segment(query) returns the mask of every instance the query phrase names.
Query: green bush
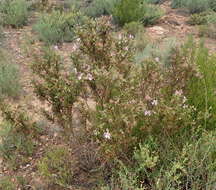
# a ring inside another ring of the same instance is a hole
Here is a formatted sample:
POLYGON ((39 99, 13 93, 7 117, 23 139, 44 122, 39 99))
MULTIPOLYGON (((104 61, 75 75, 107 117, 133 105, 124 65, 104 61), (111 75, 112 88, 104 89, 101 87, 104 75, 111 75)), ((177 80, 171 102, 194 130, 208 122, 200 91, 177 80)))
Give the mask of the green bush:
POLYGON ((113 15, 117 22, 122 26, 127 23, 129 23, 135 21, 135 22, 139 21, 143 23, 145 25, 153 24, 162 16, 162 12, 159 8, 154 5, 150 5, 144 1, 138 0, 131 1, 129 0, 121 0, 116 6, 114 10, 113 15))
POLYGON ((15 190, 15 186, 10 177, 0 177, 0 189, 5 190, 15 190))
POLYGON ((140 63, 144 61, 151 60, 155 60, 164 64, 165 65, 169 64, 170 59, 172 56, 173 51, 171 51, 177 47, 177 39, 173 38, 168 38, 163 40, 159 43, 148 43, 138 38, 137 43, 135 43, 136 53, 135 52, 134 57, 135 63, 140 63), (141 49, 143 43, 144 47, 142 48, 141 49))
POLYGON ((3 53, 0 49, 0 98, 5 97, 5 96, 14 98, 18 97, 21 91, 20 79, 19 72, 16 66, 9 63, 7 61, 5 58, 5 54, 4 56, 3 53))
POLYGON ((204 37, 213 38, 211 39, 216 39, 216 23, 214 24, 213 22, 211 25, 211 23, 207 25, 201 25, 199 28, 199 36, 204 37))
POLYGON ((2 0, 4 1, 0 2, 0 14, 2 18, 2 21, 1 19, 3 25, 9 25, 16 28, 24 26, 27 22, 28 16, 28 5, 26 1, 27 0, 2 0))
POLYGON ((144 32, 144 29, 143 25, 139 22, 132 22, 125 24, 124 29, 127 33, 134 36, 135 37, 138 33, 143 32, 144 32))
POLYGON ((187 0, 186 3, 186 7, 189 9, 190 13, 197 13, 205 11, 209 9, 209 0, 187 0))
POLYGON ((87 15, 91 17, 98 17, 104 15, 111 15, 113 11, 113 10, 116 5, 118 1, 119 0, 93 0, 86 8, 84 11, 85 11, 86 15, 87 15))
POLYGON ((129 167, 120 162, 120 168, 114 176, 111 184, 100 189, 102 190, 133 189, 139 190, 144 189, 155 189, 159 190, 170 189, 175 189, 179 190, 184 189, 190 189, 194 190, 199 189, 214 189, 216 177, 215 175, 216 163, 216 156, 215 151, 216 143, 216 136, 215 132, 205 132, 196 140, 194 140, 195 135, 191 138, 186 137, 185 142, 180 142, 184 144, 181 148, 172 137, 168 139, 149 138, 139 148, 134 151, 134 161, 129 167))
MULTIPOLYGON (((0 48, 3 44, 4 36, 3 29, 0 23, 0 48)), ((1 21, 0 20, 0 22, 1 22, 1 21)))
POLYGON ((200 25, 208 23, 207 22, 207 18, 206 13, 196 13, 198 14, 193 14, 191 15, 189 21, 188 19, 188 24, 193 25, 200 25))
POLYGON ((190 13, 198 13, 212 9, 212 10, 216 10, 216 4, 214 0, 172 0, 171 5, 174 8, 186 8, 188 9, 190 13))
POLYGON ((0 103, 0 108, 2 115, 4 119, 0 126, 1 128, 0 139, 1 137, 0 150, 0 154, 4 161, 10 165, 7 165, 13 169, 16 169, 20 166, 29 162, 29 156, 33 155, 35 148, 36 143, 37 145, 37 138, 40 133, 41 135, 41 132, 35 123, 30 120, 29 116, 27 116, 25 111, 20 107, 16 108, 7 105, 5 101, 0 103))
POLYGON ((112 25, 104 18, 94 21, 90 21, 85 25, 79 28, 77 32, 79 46, 73 51, 71 70, 64 69, 64 65, 60 64, 58 56, 52 53, 39 58, 33 66, 33 70, 39 80, 35 81, 34 86, 37 96, 43 101, 48 102, 52 110, 49 118, 59 123, 66 132, 65 136, 73 135, 77 127, 82 130, 89 128, 97 135, 91 134, 93 139, 97 139, 100 144, 104 159, 108 161, 121 157, 124 158, 123 154, 130 156, 131 150, 135 146, 149 134, 158 134, 163 133, 171 134, 183 128, 192 127, 195 125, 194 118, 194 109, 195 104, 188 105, 186 94, 186 86, 189 80, 200 73, 195 69, 196 65, 193 61, 196 57, 190 54, 191 49, 189 47, 188 51, 167 45, 169 50, 164 59, 153 60, 157 57, 151 58, 147 60, 141 60, 139 64, 133 64, 133 48, 128 34, 120 34, 117 38, 112 32, 112 25), (82 123, 79 127, 75 125, 73 121, 73 109, 79 110, 82 123), (88 106, 89 101, 79 97, 86 97, 88 93, 96 107, 88 106))
POLYGON ((73 40, 75 36, 74 34, 74 30, 76 26, 80 24, 81 18, 81 17, 80 13, 74 11, 66 12, 57 11, 53 11, 49 14, 43 14, 40 18, 38 22, 34 25, 33 29, 35 30, 39 37, 39 39, 43 41, 48 44, 54 44, 64 42, 68 42, 73 40))
POLYGON ((50 149, 40 161, 38 164, 38 168, 39 174, 45 178, 48 182, 48 184, 55 185, 55 184, 60 186, 61 187, 65 188, 69 187, 72 183, 74 175, 73 170, 73 165, 75 164, 74 160, 72 160, 70 152, 66 148, 62 147, 54 147, 50 149))
POLYGON ((146 2, 154 4, 160 4, 164 2, 166 0, 145 0, 146 2))
POLYGON ((194 61, 199 71, 199 76, 195 76, 190 80, 187 89, 188 87, 188 99, 189 103, 195 106, 199 112, 202 112, 205 116, 205 123, 208 127, 209 128, 214 128, 214 124, 216 117, 215 118, 216 108, 216 99, 215 95, 216 83, 215 77, 216 67, 216 58, 214 55, 210 55, 207 49, 201 45, 197 48, 192 48, 193 44, 189 45, 194 55, 194 61))

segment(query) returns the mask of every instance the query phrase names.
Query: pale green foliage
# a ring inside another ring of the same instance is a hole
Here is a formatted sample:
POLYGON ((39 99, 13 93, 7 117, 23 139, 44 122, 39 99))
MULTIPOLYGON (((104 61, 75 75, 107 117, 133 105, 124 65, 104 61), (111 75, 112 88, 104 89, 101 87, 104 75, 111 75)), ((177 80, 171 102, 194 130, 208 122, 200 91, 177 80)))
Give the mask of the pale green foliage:
POLYGON ((113 182, 108 186, 100 188, 105 189, 115 190, 119 189, 123 190, 128 189, 155 189, 160 190, 175 189, 180 190, 185 188, 194 190, 201 189, 213 189, 215 185, 216 175, 215 176, 216 162, 216 156, 215 152, 216 142, 216 136, 215 132, 210 132, 204 131, 199 137, 193 134, 192 138, 181 133, 184 137, 183 147, 179 146, 177 140, 178 136, 170 136, 168 139, 163 137, 159 140, 150 137, 145 142, 145 144, 141 145, 139 149, 135 150, 134 155, 134 161, 132 165, 126 166, 120 162, 120 168, 117 175, 113 176, 113 182))
POLYGON ((216 39, 216 13, 211 13, 213 14, 210 14, 206 16, 207 24, 205 25, 201 25, 199 28, 199 35, 203 37, 208 37, 214 39, 216 39))
POLYGON ((174 8, 184 7, 188 9, 190 13, 198 13, 209 10, 209 9, 216 10, 216 4, 214 0, 172 0, 171 6, 174 8))
POLYGON ((144 32, 144 28, 142 24, 139 22, 131 22, 129 23, 128 23, 124 25, 124 29, 127 33, 132 35, 134 36, 139 35, 139 34, 144 32))
POLYGON ((138 22, 137 21, 141 22, 145 25, 149 25, 153 24, 161 17, 163 13, 162 12, 159 8, 154 5, 151 5, 145 2, 146 1, 136 0, 132 1, 128 0, 121 0, 121 1, 117 3, 116 7, 114 8, 113 15, 115 19, 119 24, 123 26, 124 24, 129 23, 134 21, 138 22))
POLYGON ((74 162, 72 158, 71 157, 70 153, 66 148, 62 147, 54 147, 45 154, 45 155, 40 161, 38 164, 38 168, 39 174, 45 178, 48 182, 48 184, 56 184, 62 187, 63 187, 67 188, 71 183, 73 179, 73 166, 74 162))
POLYGON ((28 5, 26 1, 27 0, 4 0, 0 2, 0 16, 2 17, 1 20, 3 25, 9 25, 16 28, 21 27, 27 23, 28 13, 28 5))
MULTIPOLYGON (((173 52, 171 51, 177 47, 177 39, 173 38, 169 38, 165 39, 159 43, 150 43, 144 42, 139 36, 135 38, 135 47, 137 50, 134 56, 135 63, 140 63, 147 60, 156 60, 163 63, 165 66, 169 62, 173 52), (143 44, 144 46, 142 47, 141 45, 143 44)), ((142 35, 144 34, 139 34, 142 35)))
POLYGON ((0 48, 0 98, 7 96, 10 97, 14 98, 18 97, 21 91, 20 79, 19 72, 18 68, 14 65, 10 63, 8 63, 8 61, 5 57, 5 53, 2 52, 0 48))
POLYGON ((5 190, 15 190, 15 186, 10 177, 0 177, 0 189, 5 190))
POLYGON ((84 11, 85 11, 86 15, 87 15, 91 17, 98 17, 104 15, 111 15, 113 11, 113 10, 116 5, 118 1, 119 0, 93 0, 86 8, 84 11))
POLYGON ((53 11, 50 13, 41 15, 41 16, 38 22, 34 25, 34 29, 38 35, 40 40, 41 40, 48 44, 54 44, 64 42, 72 41, 74 38, 74 31, 75 27, 80 24, 81 18, 81 14, 72 10, 68 11, 70 12, 53 11))
POLYGON ((35 123, 30 120, 29 116, 27 116, 25 111, 21 107, 15 108, 11 106, 9 106, 4 102, 0 102, 0 109, 4 120, 1 124, 0 136, 1 140, 0 147, 0 154, 4 161, 9 164, 9 166, 13 169, 17 169, 18 166, 28 162, 28 157, 33 155, 35 149, 35 145, 37 141, 37 136, 42 133, 41 132, 35 123))
POLYGON ((194 46, 194 43, 189 41, 185 46, 186 52, 191 50, 191 54, 193 57, 192 61, 196 64, 199 71, 199 76, 195 76, 189 81, 188 86, 188 94, 189 102, 195 106, 198 110, 205 114, 211 114, 206 119, 209 124, 208 127, 214 127, 213 124, 216 118, 215 119, 216 107, 216 99, 215 95, 216 83, 215 77, 216 67, 216 58, 214 55, 210 55, 208 51, 203 45, 204 44, 200 44, 198 48, 194 46))

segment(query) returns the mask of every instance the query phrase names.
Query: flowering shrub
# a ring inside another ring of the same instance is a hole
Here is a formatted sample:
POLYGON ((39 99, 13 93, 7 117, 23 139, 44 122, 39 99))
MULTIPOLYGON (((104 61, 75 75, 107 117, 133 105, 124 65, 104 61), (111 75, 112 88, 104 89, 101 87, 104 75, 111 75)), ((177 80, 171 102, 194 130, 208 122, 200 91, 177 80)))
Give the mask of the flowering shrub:
MULTIPOLYGON (((172 56, 166 66, 153 60, 146 61, 138 65, 134 64, 132 55, 134 51, 131 40, 131 35, 123 34, 117 36, 113 34, 112 27, 106 17, 95 21, 89 21, 85 25, 78 28, 76 34, 78 37, 74 45, 74 50, 72 53, 72 71, 67 70, 68 66, 64 68, 55 54, 51 54, 39 60, 33 65, 33 71, 41 78, 34 83, 36 93, 42 100, 46 100, 52 106, 52 119, 59 122, 64 129, 69 129, 73 132, 75 128, 73 120, 73 116, 78 108, 81 115, 83 126, 89 136, 98 142, 104 155, 104 162, 118 158, 126 159, 126 156, 130 157, 131 150, 139 144, 149 134, 171 134, 183 128, 191 127, 195 124, 192 117, 194 110, 193 106, 188 105, 185 95, 185 88, 188 81, 197 73, 192 62, 187 61, 190 51, 172 50, 172 56), (90 105, 92 101, 94 105, 90 105)), ((67 135, 72 134, 68 131, 67 135)))

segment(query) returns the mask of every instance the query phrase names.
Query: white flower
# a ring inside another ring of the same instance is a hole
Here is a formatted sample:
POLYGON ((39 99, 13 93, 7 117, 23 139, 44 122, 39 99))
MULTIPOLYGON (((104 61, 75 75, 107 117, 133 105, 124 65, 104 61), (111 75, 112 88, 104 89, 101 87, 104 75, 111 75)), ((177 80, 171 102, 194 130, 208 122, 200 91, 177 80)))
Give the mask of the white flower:
POLYGON ((83 75, 83 73, 80 73, 78 76, 78 80, 81 80, 83 75))
POLYGON ((151 116, 152 112, 148 110, 147 109, 144 113, 145 116, 151 116))
POLYGON ((107 129, 105 133, 103 135, 105 139, 111 139, 111 135, 108 129, 107 129))
POLYGON ((161 61, 160 60, 159 57, 156 57, 155 60, 157 62, 161 61))
POLYGON ((77 74, 77 70, 78 69, 74 68, 74 73, 77 74))
POLYGON ((184 104, 183 106, 183 110, 184 109, 188 108, 188 105, 184 104))
POLYGON ((87 79, 91 81, 92 79, 93 81, 93 76, 91 74, 87 74, 87 79))
POLYGON ((184 103, 188 100, 187 99, 184 95, 183 99, 183 103, 184 103))
POLYGON ((181 96, 183 93, 183 91, 181 90, 176 90, 175 93, 176 96, 181 96))
POLYGON ((134 36, 130 34, 129 37, 131 39, 135 38, 134 37, 134 36))
POLYGON ((158 104, 158 100, 153 100, 152 103, 152 105, 157 106, 158 104))
POLYGON ((76 44, 75 43, 72 47, 72 51, 76 51, 78 49, 78 45, 76 44))
POLYGON ((58 46, 56 44, 54 47, 55 50, 58 50, 58 46))
POLYGON ((130 49, 127 47, 125 47, 125 50, 128 51, 130 49))

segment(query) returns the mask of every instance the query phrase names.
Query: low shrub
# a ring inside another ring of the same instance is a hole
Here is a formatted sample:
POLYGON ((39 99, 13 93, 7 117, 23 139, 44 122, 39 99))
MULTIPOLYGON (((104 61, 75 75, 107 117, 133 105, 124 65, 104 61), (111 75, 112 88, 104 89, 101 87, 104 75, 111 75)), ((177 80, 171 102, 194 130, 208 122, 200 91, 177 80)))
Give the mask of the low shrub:
POLYGON ((205 132, 199 137, 199 139, 195 141, 191 138, 185 137, 190 142, 183 142, 184 146, 180 148, 172 137, 169 139, 163 139, 164 143, 157 139, 151 138, 134 151, 133 164, 127 166, 120 162, 119 166, 120 168, 113 177, 112 183, 109 185, 101 188, 101 190, 133 189, 139 190, 144 189, 175 189, 179 190, 184 189, 210 189, 214 188, 216 179, 215 172, 215 145, 216 147, 215 138, 215 132, 205 132))
POLYGON ((144 28, 142 24, 139 22, 131 22, 124 25, 124 30, 129 34, 134 36, 135 37, 138 33, 143 32, 144 32, 144 28))
POLYGON ((0 177, 0 189, 5 190, 15 190, 16 187, 15 186, 10 177, 0 177))
POLYGON ((196 13, 198 14, 193 14, 191 15, 189 21, 188 19, 188 24, 193 25, 200 25, 207 24, 207 17, 206 13, 196 13))
POLYGON ((202 37, 208 37, 214 39, 216 39, 216 13, 212 13, 210 14, 209 14, 206 16, 207 24, 203 25, 202 24, 199 28, 199 35, 202 37))
POLYGON ((9 97, 16 98, 20 95, 21 89, 19 72, 18 68, 16 66, 9 63, 8 62, 5 57, 5 55, 0 49, 0 98, 5 97, 9 97))
POLYGON ((26 1, 26 0, 4 0, 0 2, 0 14, 2 18, 2 21, 1 19, 3 25, 9 25, 16 28, 24 26, 27 22, 28 16, 28 5, 26 1))
POLYGON ((41 135, 41 132, 37 126, 35 122, 34 124, 27 115, 25 111, 23 111, 21 107, 16 108, 13 108, 7 105, 6 102, 1 102, 0 107, 4 120, 1 124, 1 131, 0 135, 1 139, 0 148, 0 155, 4 160, 6 164, 7 162, 12 169, 16 169, 20 166, 24 164, 28 163, 29 156, 32 156, 34 152, 36 144, 37 144, 37 138, 40 133, 41 135))
POLYGON ((160 4, 164 2, 166 0, 145 0, 146 2, 154 4, 160 4))
POLYGON ((81 20, 81 14, 77 12, 73 11, 65 12, 57 11, 53 11, 49 14, 44 14, 40 17, 39 21, 35 24, 33 28, 36 32, 38 35, 40 40, 41 40, 48 44, 54 44, 64 42, 68 42, 73 40, 75 36, 74 35, 74 30, 76 26, 80 24, 81 20))
POLYGON ((63 188, 67 188, 72 184, 74 175, 73 166, 75 164, 74 160, 71 159, 71 155, 67 148, 61 147, 52 147, 44 156, 40 161, 38 164, 38 170, 40 175, 44 177, 49 185, 58 185, 63 188))
POLYGON ((190 11, 189 12, 193 14, 194 13, 198 13, 203 12, 209 10, 214 10, 214 11, 216 10, 215 6, 215 1, 213 0, 172 0, 171 5, 174 8, 186 8, 190 11))
POLYGON ((84 10, 87 16, 94 17, 92 18, 98 17, 104 15, 111 15, 113 11, 113 10, 116 5, 118 1, 119 0, 93 0, 84 10))
POLYGON ((214 128, 215 116, 216 111, 215 96, 215 91, 216 87, 215 82, 216 82, 214 77, 216 70, 216 58, 214 55, 210 55, 207 49, 202 45, 201 45, 197 48, 193 48, 190 44, 190 50, 191 48, 194 55, 194 60, 193 60, 195 63, 199 72, 199 76, 195 76, 191 79, 187 85, 188 87, 188 95, 187 95, 189 103, 195 106, 198 111, 204 114, 205 121, 204 125, 208 128, 214 128))
MULTIPOLYGON (((103 17, 95 20, 91 20, 76 29, 77 39, 75 43, 71 57, 71 65, 66 65, 59 61, 60 57, 53 52, 45 52, 43 58, 41 54, 32 67, 35 75, 34 87, 36 94, 42 101, 46 101, 52 110, 46 116, 61 126, 64 132, 64 137, 68 136, 66 143, 70 144, 72 139, 76 138, 76 131, 84 131, 78 138, 87 142, 92 142, 96 144, 97 150, 88 155, 91 159, 87 159, 81 167, 85 170, 91 170, 101 164, 106 174, 106 181, 111 174, 111 168, 116 168, 115 160, 121 160, 123 168, 113 181, 115 189, 139 189, 143 188, 150 189, 201 189, 215 180, 214 172, 215 168, 215 154, 213 149, 215 136, 214 132, 215 114, 215 99, 214 95, 215 89, 215 57, 210 55, 202 45, 198 45, 191 40, 180 47, 172 43, 164 60, 153 56, 141 61, 137 64, 133 63, 135 49, 130 34, 121 33, 117 36, 113 34, 113 28, 108 17, 103 17), (74 116, 79 113, 79 123, 75 122, 74 116), (207 145, 207 139, 211 139, 211 143, 207 145), (92 167, 82 167, 87 163, 92 167)), ((48 170, 47 180, 63 185, 60 177, 60 182, 54 181, 59 178, 54 175, 49 171, 59 171, 54 169, 48 170)), ((53 167, 47 158, 43 162, 45 166, 43 171, 47 171, 48 162, 53 167)), ((63 184, 67 186, 69 182, 63 184)))
POLYGON ((138 0, 133 1, 125 0, 121 0, 116 6, 114 10, 113 15, 116 21, 122 26, 127 23, 134 22, 132 21, 138 22, 136 21, 141 22, 145 25, 153 24, 161 17, 163 13, 162 12, 159 8, 154 5, 150 5, 144 1, 138 0))
POLYGON ((137 43, 135 43, 136 52, 134 56, 134 59, 135 63, 140 63, 144 61, 151 60, 155 60, 155 61, 163 63, 164 65, 168 65, 171 57, 172 57, 173 49, 174 49, 178 46, 177 41, 177 39, 173 38, 168 38, 163 40, 159 43, 155 43, 147 42, 138 38, 137 41, 137 43), (143 48, 142 46, 143 44, 143 48))

